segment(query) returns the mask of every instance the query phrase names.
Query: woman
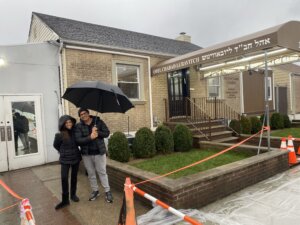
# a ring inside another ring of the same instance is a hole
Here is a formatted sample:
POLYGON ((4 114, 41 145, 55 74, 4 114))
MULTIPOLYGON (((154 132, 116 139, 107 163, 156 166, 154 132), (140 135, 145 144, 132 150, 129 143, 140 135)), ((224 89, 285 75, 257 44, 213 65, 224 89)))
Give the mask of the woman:
POLYGON ((66 206, 70 204, 69 199, 69 191, 68 176, 70 167, 72 168, 71 177, 71 181, 70 198, 75 202, 80 201, 76 194, 77 182, 77 176, 80 160, 81 162, 81 154, 78 147, 75 142, 74 127, 76 120, 72 117, 68 115, 64 115, 59 118, 59 128, 60 132, 55 135, 54 143, 53 144, 54 148, 58 151, 60 155, 61 171, 62 197, 62 201, 54 208, 57 210, 66 206))

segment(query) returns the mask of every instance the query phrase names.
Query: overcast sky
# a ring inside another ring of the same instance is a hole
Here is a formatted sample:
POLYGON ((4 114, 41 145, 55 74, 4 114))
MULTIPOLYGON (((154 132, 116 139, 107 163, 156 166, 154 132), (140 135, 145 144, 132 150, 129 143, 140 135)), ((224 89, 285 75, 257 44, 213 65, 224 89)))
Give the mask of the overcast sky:
POLYGON ((0 45, 20 44, 26 43, 30 25, 31 13, 36 12, 92 23, 145 33, 170 38, 175 38, 179 33, 183 31, 192 36, 192 42, 201 46, 205 47, 245 35, 292 20, 300 20, 300 0, 0 0, 0 45))

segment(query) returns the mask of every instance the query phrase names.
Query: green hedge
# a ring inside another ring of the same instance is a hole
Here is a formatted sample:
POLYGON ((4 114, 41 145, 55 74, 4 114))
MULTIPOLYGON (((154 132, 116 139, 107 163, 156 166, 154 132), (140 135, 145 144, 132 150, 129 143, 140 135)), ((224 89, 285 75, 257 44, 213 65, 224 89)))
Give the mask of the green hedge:
POLYGON ((156 150, 161 153, 169 153, 174 151, 174 142, 173 135, 171 131, 167 126, 162 125, 158 127, 155 132, 155 138, 156 150))
POLYGON ((250 117, 251 127, 251 133, 254 134, 258 132, 262 129, 262 123, 258 117, 252 116, 254 117, 250 117))
POLYGON ((241 132, 241 124, 239 120, 234 119, 230 121, 229 126, 231 128, 235 131, 240 134, 241 132))
POLYGON ((130 152, 127 139, 124 133, 120 132, 116 132, 110 137, 109 141, 108 146, 109 157, 114 160, 121 162, 128 162, 130 157, 130 152))
POLYGON ((146 127, 142 127, 144 128, 140 128, 137 132, 134 140, 132 145, 132 149, 133 155, 137 158, 148 158, 154 156, 156 152, 155 145, 155 140, 153 132, 148 128, 146 127))
POLYGON ((173 135, 174 139, 174 147, 175 151, 188 151, 192 148, 193 140, 192 134, 190 130, 189 130, 187 126, 180 124, 179 124, 175 127, 173 135))
POLYGON ((242 116, 241 119, 241 132, 244 134, 251 134, 251 129, 252 129, 251 125, 251 121, 249 120, 250 119, 244 116, 242 116))
POLYGON ((279 113, 273 113, 270 119, 270 123, 271 129, 283 129, 284 127, 284 121, 283 116, 279 113))
POLYGON ((283 116, 284 126, 286 128, 291 128, 291 124, 292 125, 288 115, 281 115, 283 116))

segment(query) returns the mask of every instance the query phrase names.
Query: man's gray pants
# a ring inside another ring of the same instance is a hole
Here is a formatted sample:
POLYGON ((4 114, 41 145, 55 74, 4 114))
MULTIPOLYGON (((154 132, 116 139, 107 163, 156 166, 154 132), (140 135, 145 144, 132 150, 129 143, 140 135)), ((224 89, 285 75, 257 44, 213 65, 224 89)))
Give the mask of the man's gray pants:
POLYGON ((100 179, 101 184, 106 192, 110 191, 110 188, 106 171, 106 154, 102 155, 84 155, 82 156, 83 160, 83 162, 87 171, 91 187, 93 191, 98 191, 99 189, 97 181, 96 172, 97 172, 100 179))

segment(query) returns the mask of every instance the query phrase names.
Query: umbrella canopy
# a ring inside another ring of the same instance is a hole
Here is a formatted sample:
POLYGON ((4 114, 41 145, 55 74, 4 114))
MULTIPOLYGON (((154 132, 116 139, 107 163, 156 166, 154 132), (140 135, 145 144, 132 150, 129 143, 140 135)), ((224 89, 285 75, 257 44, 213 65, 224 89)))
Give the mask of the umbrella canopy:
POLYGON ((118 86, 113 85, 105 83, 98 81, 81 81, 67 88, 62 98, 63 98, 73 103, 76 107, 80 107, 90 109, 102 113, 117 112, 121 113, 125 113, 129 109, 134 107, 128 98, 122 91, 118 86))
POLYGON ((34 102, 32 101, 24 101, 22 102, 12 102, 12 108, 15 109, 16 109, 22 112, 26 112, 30 113, 35 114, 34 102))

